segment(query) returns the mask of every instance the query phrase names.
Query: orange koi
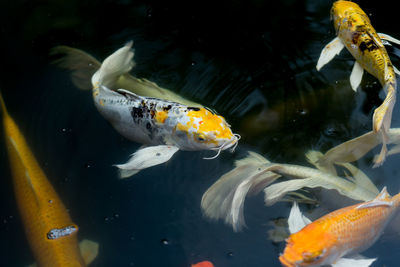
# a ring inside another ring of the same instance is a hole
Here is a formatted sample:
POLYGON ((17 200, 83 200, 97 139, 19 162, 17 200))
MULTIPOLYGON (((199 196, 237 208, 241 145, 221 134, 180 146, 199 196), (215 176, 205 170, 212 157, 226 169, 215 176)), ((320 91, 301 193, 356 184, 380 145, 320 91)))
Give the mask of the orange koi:
POLYGON ((98 245, 92 241, 84 240, 78 245, 77 235, 78 227, 71 219, 67 210, 56 192, 47 179, 44 173, 40 167, 14 120, 9 116, 3 99, 0 93, 0 109, 3 119, 4 133, 13 179, 14 189, 19 210, 25 230, 28 241, 38 265, 52 267, 85 266, 95 259, 97 253, 98 245))
POLYGON ((360 259, 344 258, 344 256, 358 253, 363 251, 369 247, 377 240, 387 224, 396 213, 400 204, 400 193, 392 197, 387 192, 385 187, 376 198, 370 201, 357 204, 334 211, 320 218, 313 222, 310 221, 301 214, 296 203, 293 206, 288 220, 290 233, 292 233, 286 241, 286 246, 283 253, 279 258, 282 265, 287 267, 304 266, 321 266, 325 265, 340 266, 368 266, 377 259, 360 259))
POLYGON ((196 264, 192 264, 191 267, 214 267, 214 265, 209 261, 204 261, 200 262, 196 264))
POLYGON ((386 97, 382 104, 374 111, 373 120, 373 131, 381 134, 382 142, 382 148, 380 153, 375 162, 374 168, 384 163, 387 152, 386 145, 388 141, 387 133, 390 128, 393 108, 396 101, 396 95, 397 85, 395 73, 400 73, 393 65, 384 46, 388 44, 387 40, 400 45, 400 41, 386 34, 376 32, 364 11, 354 2, 340 0, 333 3, 331 12, 334 22, 334 26, 337 33, 337 37, 327 44, 322 51, 316 67, 318 71, 345 47, 352 55, 356 61, 351 74, 350 79, 351 86, 355 92, 361 81, 364 69, 378 79, 385 91, 386 97))

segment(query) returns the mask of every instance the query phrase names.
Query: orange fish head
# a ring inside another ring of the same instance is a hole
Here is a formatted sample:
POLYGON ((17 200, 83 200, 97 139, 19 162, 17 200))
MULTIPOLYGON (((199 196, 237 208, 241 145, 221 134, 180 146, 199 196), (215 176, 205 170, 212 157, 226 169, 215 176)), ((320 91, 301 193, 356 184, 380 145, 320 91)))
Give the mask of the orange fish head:
POLYGON ((360 5, 350 1, 346 1, 341 0, 334 2, 331 11, 331 19, 333 19, 336 32, 339 32, 342 27, 352 27, 358 21, 365 20, 369 22, 369 18, 365 13, 359 6, 360 5))
POLYGON ((183 146, 188 150, 223 150, 235 147, 240 137, 232 132, 230 126, 223 117, 216 114, 204 108, 198 108, 190 107, 186 115, 181 118, 176 127, 176 133, 185 133, 187 143, 183 146))
POLYGON ((279 259, 283 266, 289 267, 306 266, 320 266, 327 263, 332 253, 331 248, 333 248, 334 240, 331 236, 322 232, 310 231, 304 231, 302 230, 299 232, 291 235, 286 241, 287 243, 285 248, 283 254, 280 255, 279 259))
POLYGON ((209 261, 204 261, 200 262, 196 264, 191 265, 191 267, 214 267, 214 265, 209 261))

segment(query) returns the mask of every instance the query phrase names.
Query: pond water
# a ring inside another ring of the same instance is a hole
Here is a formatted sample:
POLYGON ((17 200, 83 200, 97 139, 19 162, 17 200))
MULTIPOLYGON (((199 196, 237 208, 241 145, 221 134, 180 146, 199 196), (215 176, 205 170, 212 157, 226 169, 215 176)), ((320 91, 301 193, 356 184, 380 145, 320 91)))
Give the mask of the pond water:
MULTIPOLYGON (((223 174, 232 168, 234 160, 243 157, 247 150, 257 151, 273 162, 308 165, 303 153, 310 149, 325 151, 334 146, 371 130, 373 110, 382 102, 383 93, 377 79, 365 74, 357 94, 352 91, 349 82, 353 59, 346 50, 319 72, 314 68, 321 50, 335 35, 330 16, 331 1, 263 1, 257 0, 180 2, 176 1, 52 1, 17 1, 1 4, 2 59, 0 75, 0 88, 10 113, 20 127, 39 163, 80 229, 78 237, 99 242, 100 252, 92 266, 144 266, 185 267, 202 260, 211 260, 216 267, 263 266, 280 266, 278 259, 285 243, 273 243, 267 236, 271 220, 289 216, 290 204, 282 201, 271 207, 264 207, 262 194, 248 199, 245 205, 246 228, 237 234, 221 221, 211 221, 202 216, 200 201, 203 193, 223 174), (71 81, 69 73, 50 63, 49 50, 56 45, 67 45, 81 49, 101 60, 130 40, 134 40, 136 66, 132 72, 135 76, 146 78, 181 95, 218 111, 242 137, 235 153, 223 152, 216 160, 202 160, 211 152, 179 152, 168 163, 145 170, 129 179, 119 180, 113 164, 123 162, 140 146, 121 137, 96 110, 90 92, 77 89, 71 81)), ((0 161, 0 236, 1 266, 27 266, 35 261, 27 243, 15 201, 6 150, 1 148, 0 161)), ((376 148, 356 163, 375 183, 379 189, 386 185, 390 194, 400 192, 398 155, 390 156, 382 167, 372 169, 371 159, 380 149, 376 148)), ((357 1, 371 19, 376 30, 399 38, 398 10, 392 8, 393 1, 357 1)), ((373 266, 397 266, 396 254, 400 249, 398 228, 390 225, 377 243, 362 255, 379 258, 373 266)), ((351 202, 333 193, 328 192, 318 204, 329 212, 351 202)), ((400 66, 400 50, 394 46, 388 48, 394 65, 400 66)), ((399 127, 400 112, 396 104, 393 114, 392 127, 399 127)), ((0 138, 0 147, 5 147, 4 138, 0 138)))

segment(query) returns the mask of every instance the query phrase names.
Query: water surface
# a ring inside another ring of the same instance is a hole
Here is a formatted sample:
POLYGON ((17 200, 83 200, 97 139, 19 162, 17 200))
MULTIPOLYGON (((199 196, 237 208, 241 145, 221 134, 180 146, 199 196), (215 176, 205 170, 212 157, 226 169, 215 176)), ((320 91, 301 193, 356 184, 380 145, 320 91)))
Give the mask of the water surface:
MULTIPOLYGON (((262 194, 246 200, 245 213, 248 228, 235 234, 229 226, 205 219, 200 212, 200 199, 205 190, 234 165, 233 161, 244 156, 247 150, 255 150, 274 162, 308 165, 303 154, 310 149, 325 151, 334 146, 371 130, 373 110, 381 103, 382 91, 375 78, 366 74, 357 94, 350 89, 349 79, 353 60, 346 50, 319 73, 314 68, 322 47, 335 36, 329 16, 332 1, 276 1, 273 5, 268 1, 206 1, 181 3, 177 1, 42 1, 3 3, 1 8, 2 60, 0 67, 0 87, 10 113, 19 125, 36 157, 80 229, 79 237, 94 240, 100 244, 100 254, 92 266, 144 266, 185 267, 200 260, 211 260, 216 267, 263 266, 279 266, 278 257, 285 244, 272 242, 266 238, 270 220, 288 216, 290 203, 279 203, 271 207, 264 207, 262 194), (201 159, 210 152, 179 152, 166 164, 150 168, 127 180, 117 180, 117 170, 111 164, 124 162, 141 145, 124 140, 101 116, 94 107, 90 92, 80 91, 71 83, 69 74, 50 63, 49 50, 56 45, 67 45, 83 49, 101 60, 129 40, 134 40, 137 66, 133 71, 136 76, 146 78, 216 110, 225 117, 242 138, 235 154, 224 152, 218 159, 210 161, 201 159)), ((2 148, 0 156, 0 175, 3 183, 0 189, 0 222, 2 266, 26 266, 35 262, 26 241, 14 198, 6 151, 2 148)), ((399 38, 398 11, 391 7, 392 1, 358 1, 377 30, 399 38)), ((391 156, 381 168, 371 169, 371 160, 377 148, 356 163, 381 189, 385 184, 392 195, 399 191, 398 172, 399 156, 391 156)), ((396 266, 399 241, 396 227, 389 227, 385 234, 363 255, 379 258, 374 266, 396 266)), ((349 201, 344 199, 339 204, 332 200, 338 195, 315 192, 323 209, 330 211, 349 201)), ((395 65, 400 66, 398 47, 388 48, 395 65)), ((393 114, 392 127, 399 127, 399 110, 396 104, 393 114)), ((4 147, 3 137, 0 146, 4 147)))

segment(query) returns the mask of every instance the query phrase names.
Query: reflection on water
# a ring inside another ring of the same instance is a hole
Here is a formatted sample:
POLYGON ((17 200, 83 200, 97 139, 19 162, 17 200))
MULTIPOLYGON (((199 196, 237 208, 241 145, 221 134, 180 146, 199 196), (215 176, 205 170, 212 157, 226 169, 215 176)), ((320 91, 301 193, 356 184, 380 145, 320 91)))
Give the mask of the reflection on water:
MULTIPOLYGON (((278 257, 284 243, 273 243, 266 238, 270 220, 288 216, 289 203, 278 203, 271 207, 263 207, 262 194, 245 201, 247 228, 237 234, 221 222, 208 221, 202 215, 200 209, 201 196, 216 179, 231 169, 234 160, 242 157, 246 150, 255 150, 273 162, 307 165, 304 154, 309 149, 326 151, 332 147, 371 130, 372 111, 381 103, 380 86, 373 77, 365 75, 358 93, 353 93, 348 82, 353 60, 345 51, 320 72, 315 71, 316 61, 323 46, 335 36, 329 17, 331 2, 281 0, 273 6, 267 1, 251 1, 184 3, 130 0, 106 3, 73 1, 43 1, 7 4, 2 31, 6 38, 1 47, 6 53, 1 66, 1 89, 10 113, 19 125, 40 164, 79 227, 79 239, 93 239, 100 244, 99 256, 92 266, 186 266, 208 259, 217 266, 279 266, 278 257), (117 180, 117 170, 110 165, 126 160, 127 156, 141 146, 124 139, 104 120, 94 107, 90 92, 78 90, 72 83, 67 73, 49 64, 48 51, 56 45, 68 45, 89 52, 100 60, 132 38, 135 42, 137 67, 133 71, 134 75, 148 79, 218 111, 242 137, 234 154, 222 153, 217 160, 203 161, 208 152, 184 152, 176 154, 167 164, 153 167, 128 180, 117 180)), ((0 249, 5 252, 2 259, 5 266, 25 266, 34 262, 26 241, 14 198, 7 156, 3 148, 0 166, 2 175, 0 226, 1 237, 0 249)), ((357 165, 374 181, 379 189, 385 184, 392 195, 399 191, 396 163, 399 159, 396 155, 389 157, 381 168, 371 169, 372 156, 378 152, 378 148, 358 161, 357 165)), ((357 1, 371 18, 376 29, 397 37, 400 33, 395 22, 396 12, 383 3, 357 1)), ((398 243, 396 235, 385 234, 365 255, 370 256, 379 255, 379 264, 394 266, 393 252, 398 243)), ((346 198, 338 201, 335 192, 315 191, 321 206, 314 211, 321 214, 350 203, 346 198)), ((392 127, 398 127, 399 110, 396 105, 393 114, 392 127)), ((397 228, 389 227, 387 233, 397 232, 397 228)), ((398 56, 398 48, 387 49, 398 56)), ((399 60, 393 56, 393 64, 400 65, 399 60)), ((1 137, 0 146, 5 147, 1 137)))

